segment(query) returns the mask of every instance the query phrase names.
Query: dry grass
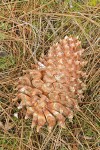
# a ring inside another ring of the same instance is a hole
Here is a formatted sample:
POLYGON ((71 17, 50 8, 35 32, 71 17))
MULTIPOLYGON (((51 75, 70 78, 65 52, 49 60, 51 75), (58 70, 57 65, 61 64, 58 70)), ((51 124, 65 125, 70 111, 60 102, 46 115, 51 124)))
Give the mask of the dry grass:
POLYGON ((100 150, 100 113, 99 88, 100 84, 99 77, 99 67, 100 55, 99 51, 100 37, 100 13, 100 5, 99 0, 44 0, 0 0, 0 72, 0 115, 0 150, 100 150), (49 48, 52 43, 57 41, 67 35, 71 35, 78 36, 82 43, 83 48, 85 48, 85 52, 83 56, 88 62, 87 66, 84 68, 88 75, 85 81, 87 85, 87 89, 84 94, 84 98, 79 104, 82 111, 75 114, 72 124, 66 119, 66 129, 60 129, 57 125, 54 129, 49 135, 46 126, 42 129, 40 133, 36 132, 35 127, 33 130, 30 128, 31 120, 24 120, 24 116, 22 112, 19 113, 19 117, 18 119, 14 117, 14 113, 19 111, 18 110, 15 103, 11 101, 15 93, 14 88, 14 82, 17 81, 19 76, 22 75, 22 70, 30 67, 30 64, 35 62, 42 55, 46 54, 49 48))

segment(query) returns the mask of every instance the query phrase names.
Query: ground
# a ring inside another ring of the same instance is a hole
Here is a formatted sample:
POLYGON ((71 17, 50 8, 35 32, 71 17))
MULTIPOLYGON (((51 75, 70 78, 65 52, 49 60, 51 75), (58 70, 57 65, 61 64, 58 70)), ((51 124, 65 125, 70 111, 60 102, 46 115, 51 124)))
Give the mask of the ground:
POLYGON ((0 150, 100 150, 100 114, 99 87, 100 83, 99 78, 99 69, 100 55, 99 51, 100 37, 100 0, 34 0, 0 0, 0 150), (47 54, 50 46, 58 41, 65 36, 65 35, 79 37, 79 40, 81 40, 82 46, 85 50, 83 57, 89 63, 83 68, 87 75, 85 81, 87 88, 84 94, 84 98, 79 104, 81 111, 74 114, 74 118, 71 124, 66 118, 66 129, 61 129, 56 125, 52 132, 48 133, 46 125, 44 126, 40 133, 37 133, 35 128, 31 130, 31 119, 25 120, 22 112, 19 112, 18 119, 13 114, 18 112, 15 102, 12 101, 15 94, 15 82, 18 81, 18 77, 22 75, 22 70, 25 70, 30 67, 31 63, 33 63, 37 60, 42 56, 47 54))

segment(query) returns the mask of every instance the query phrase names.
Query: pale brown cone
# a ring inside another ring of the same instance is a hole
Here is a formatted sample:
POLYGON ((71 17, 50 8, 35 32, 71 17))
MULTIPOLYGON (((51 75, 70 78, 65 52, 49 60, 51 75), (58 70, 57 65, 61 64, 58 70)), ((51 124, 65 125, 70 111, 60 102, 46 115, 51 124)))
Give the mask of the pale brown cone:
POLYGON ((70 121, 72 121, 73 115, 74 110, 79 110, 78 103, 78 101, 82 98, 83 94, 83 91, 86 87, 84 83, 81 80, 82 76, 83 77, 87 75, 83 72, 82 73, 82 68, 85 64, 85 62, 83 61, 81 56, 84 50, 81 47, 81 42, 76 38, 68 37, 66 36, 65 38, 58 43, 53 45, 50 49, 47 57, 43 59, 43 58, 35 65, 31 65, 33 69, 26 70, 26 74, 19 79, 17 89, 18 91, 17 96, 15 99, 21 100, 20 104, 18 108, 26 107, 26 114, 25 119, 32 117, 32 127, 36 126, 37 127, 37 131, 47 123, 48 127, 49 133, 58 121, 59 126, 64 127, 65 127, 65 118, 68 117, 70 121))

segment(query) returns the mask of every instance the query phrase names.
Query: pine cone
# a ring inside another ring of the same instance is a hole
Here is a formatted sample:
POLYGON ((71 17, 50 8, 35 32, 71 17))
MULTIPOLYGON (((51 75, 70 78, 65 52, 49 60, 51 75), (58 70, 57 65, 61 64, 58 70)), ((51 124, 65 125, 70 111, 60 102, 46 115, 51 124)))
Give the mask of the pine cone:
POLYGON ((83 96, 83 91, 85 88, 85 84, 79 79, 84 76, 87 75, 83 72, 81 70, 85 63, 82 59, 81 55, 84 50, 81 47, 81 43, 77 38, 67 37, 67 36, 62 40, 60 40, 60 42, 53 45, 50 49, 46 58, 42 59, 36 64, 34 68, 27 70, 26 69, 26 74, 19 79, 17 88, 18 92, 16 98, 17 100, 21 100, 20 104, 18 108, 26 107, 26 114, 25 119, 32 117, 32 127, 37 126, 37 130, 38 132, 40 128, 46 124, 48 124, 48 128, 49 132, 50 132, 57 122, 61 127, 65 127, 65 118, 68 117, 70 121, 72 121, 73 115, 73 111, 75 110, 79 110, 78 103, 78 102, 83 96))

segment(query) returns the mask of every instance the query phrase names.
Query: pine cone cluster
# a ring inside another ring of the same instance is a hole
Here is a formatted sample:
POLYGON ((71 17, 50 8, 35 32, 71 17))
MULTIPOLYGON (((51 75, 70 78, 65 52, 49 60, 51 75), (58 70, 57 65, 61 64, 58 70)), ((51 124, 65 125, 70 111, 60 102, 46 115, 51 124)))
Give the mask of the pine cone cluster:
POLYGON ((54 44, 50 49, 47 56, 39 61, 36 65, 33 65, 31 69, 27 70, 26 69, 25 75, 19 78, 18 84, 17 87, 17 93, 16 100, 20 100, 20 103, 18 107, 19 109, 25 107, 26 109, 26 114, 25 119, 32 117, 32 127, 36 126, 38 132, 46 123, 48 126, 49 133, 55 125, 57 122, 60 127, 65 127, 65 120, 67 116, 70 121, 72 121, 73 115, 74 110, 79 110, 78 103, 78 102, 83 96, 83 92, 86 87, 84 83, 81 80, 82 77, 85 77, 85 73, 81 71, 81 69, 85 64, 85 62, 83 61, 81 56, 84 50, 81 47, 81 43, 77 38, 67 37, 67 35, 64 39, 59 41, 59 43, 54 44))

